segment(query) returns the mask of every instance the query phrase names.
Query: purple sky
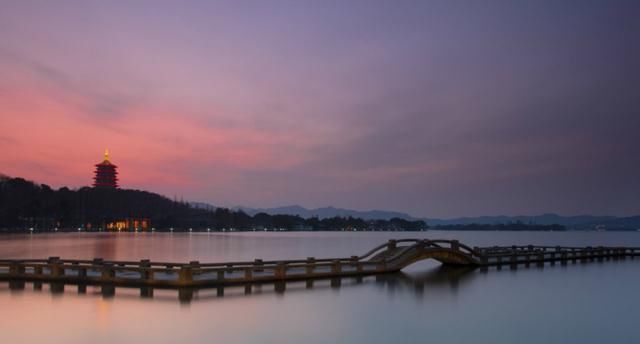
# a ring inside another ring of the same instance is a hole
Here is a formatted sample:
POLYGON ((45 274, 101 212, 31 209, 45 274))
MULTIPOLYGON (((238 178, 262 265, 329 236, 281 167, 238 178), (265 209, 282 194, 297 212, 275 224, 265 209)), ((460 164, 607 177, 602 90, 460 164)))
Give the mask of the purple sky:
POLYGON ((121 185, 218 205, 266 207, 292 204, 406 211, 415 216, 442 217, 539 213, 632 215, 640 211, 640 1, 305 1, 4 1, 0 8, 0 172, 57 186, 90 185, 93 165, 100 160, 105 147, 111 150, 112 161, 120 166, 121 185))

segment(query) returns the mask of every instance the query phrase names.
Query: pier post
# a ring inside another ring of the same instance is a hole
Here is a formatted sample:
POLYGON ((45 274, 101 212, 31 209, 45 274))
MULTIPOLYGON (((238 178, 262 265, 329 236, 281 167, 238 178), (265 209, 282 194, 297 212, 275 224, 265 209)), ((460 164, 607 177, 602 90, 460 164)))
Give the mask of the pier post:
POLYGON ((286 276, 286 267, 284 263, 282 262, 278 262, 275 268, 274 273, 274 277, 278 279, 284 279, 286 276))
POLYGON ((561 264, 562 265, 567 265, 567 261, 568 257, 567 258, 567 253, 568 252, 565 251, 561 252, 561 258, 560 256, 561 264))
POLYGON ((148 270, 150 267, 150 260, 146 259, 142 259, 139 264, 140 270, 140 277, 141 279, 146 281, 149 280, 150 271, 148 270))
POLYGON ((25 280, 9 280, 9 289, 13 291, 24 290, 26 285, 25 280))
POLYGON ((103 284, 101 287, 101 293, 104 299, 108 299, 114 297, 115 295, 115 286, 111 284, 103 284))
POLYGON ((25 272, 25 268, 23 264, 21 262, 17 261, 13 261, 10 266, 9 269, 9 273, 11 277, 18 277, 23 276, 25 272))
POLYGON ((313 257, 307 257, 306 263, 307 263, 305 270, 306 274, 310 275, 311 274, 314 272, 315 268, 315 258, 313 257))
POLYGON ((60 261, 60 257, 49 257, 48 262, 49 260, 50 272, 52 277, 57 277, 64 276, 64 269, 60 261))
POLYGON ((354 267, 355 268, 357 272, 361 272, 362 270, 361 266, 358 261, 358 256, 351 256, 351 261, 350 266, 354 267))
POLYGON ((50 292, 53 294, 60 294, 64 293, 65 284, 61 282, 54 282, 50 283, 50 292))
POLYGON ((341 278, 337 277, 338 278, 332 278, 330 282, 331 289, 332 288, 340 288, 341 286, 341 278))
MULTIPOLYGON (((151 268, 150 259, 142 259, 139 264, 140 268, 140 276, 142 280, 149 284, 153 281, 154 277, 153 271, 149 269, 151 268)), ((153 288, 149 286, 145 286, 140 288, 140 297, 145 298, 153 298, 153 288)))
POLYGON ((285 293, 286 289, 286 282, 284 281, 279 281, 274 283, 274 289, 276 293, 277 294, 281 294, 285 293))
MULTIPOLYGON (((104 282, 111 282, 112 280, 115 276, 115 272, 111 263, 103 263, 102 267, 101 268, 101 281, 104 282)), ((104 291, 104 286, 103 289, 104 291)))
POLYGON ((223 270, 218 270, 217 273, 216 281, 219 282, 219 283, 224 281, 225 279, 225 271, 223 270))
POLYGON ((93 258, 91 265, 89 268, 89 271, 93 271, 100 272, 100 267, 103 263, 105 261, 101 258, 93 258))
POLYGON ((181 285, 187 285, 192 284, 193 280, 193 276, 192 267, 189 265, 182 265, 179 271, 179 280, 178 280, 181 285))
POLYGON ((247 281, 251 281, 252 279, 252 269, 250 268, 245 268, 244 275, 245 280, 247 281))
MULTIPOLYGON (((363 267, 361 263, 360 261, 359 263, 359 257, 357 256, 352 256, 352 260, 353 262, 352 264, 355 268, 358 273, 362 272, 363 271, 363 267)), ((421 243, 423 244, 422 241, 421 243)))
POLYGON ((512 253, 510 259, 511 269, 517 269, 517 259, 518 259, 516 254, 514 253, 512 253))
POLYGON ((86 281, 87 275, 87 268, 83 266, 77 268, 78 273, 77 275, 79 280, 82 281, 86 281))
MULTIPOLYGON (((261 259, 255 259, 254 261, 254 265, 258 267, 260 267, 264 265, 263 260, 261 259)), ((257 268, 256 267, 255 272, 261 272, 264 270, 261 268, 257 268)))
POLYGON ((332 264, 332 273, 335 274, 340 274, 342 269, 341 262, 338 260, 334 260, 332 264))
POLYGON ((193 288, 179 288, 178 291, 178 298, 181 304, 188 304, 192 301, 194 292, 193 293, 193 288))
POLYGON ((153 298, 153 287, 149 286, 153 281, 154 277, 154 273, 151 269, 151 264, 149 259, 142 259, 139 264, 140 268, 140 279, 146 282, 147 286, 141 287, 140 290, 140 298, 153 298))
POLYGON ((189 264, 192 270, 192 278, 193 280, 193 276, 198 275, 200 272, 201 274, 200 267, 200 262, 198 261, 190 261, 189 264))
POLYGON ((480 271, 483 272, 487 272, 488 270, 488 258, 486 255, 482 255, 481 257, 480 255, 480 271))
POLYGON ((544 267, 544 253, 539 253, 537 259, 538 257, 537 266, 540 267, 544 267))
POLYGON ((143 298, 153 298, 153 288, 151 287, 141 287, 140 290, 140 297, 143 298))
MULTIPOLYGON (((43 266, 41 265, 36 265, 34 268, 34 276, 41 277, 43 274, 43 266)), ((40 281, 35 281, 34 280, 33 285, 34 290, 41 290, 42 288, 42 282, 40 281)))
POLYGON ((34 267, 34 275, 40 277, 38 276, 42 276, 43 272, 43 268, 42 265, 38 265, 34 267))

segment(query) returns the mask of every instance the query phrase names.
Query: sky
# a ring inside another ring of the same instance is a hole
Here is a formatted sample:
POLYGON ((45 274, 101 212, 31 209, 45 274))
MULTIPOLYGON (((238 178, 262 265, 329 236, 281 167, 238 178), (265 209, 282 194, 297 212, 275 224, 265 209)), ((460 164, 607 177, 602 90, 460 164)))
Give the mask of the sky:
POLYGON ((558 213, 567 215, 588 214, 627 216, 640 213, 640 1, 375 1, 298 1, 60 1, 0 0, 0 172, 55 186, 79 187, 92 184, 93 165, 101 161, 105 147, 111 151, 111 161, 119 166, 120 186, 221 206, 269 207, 296 204, 308 207, 335 206, 361 210, 378 209, 402 211, 417 216, 442 217, 558 213))

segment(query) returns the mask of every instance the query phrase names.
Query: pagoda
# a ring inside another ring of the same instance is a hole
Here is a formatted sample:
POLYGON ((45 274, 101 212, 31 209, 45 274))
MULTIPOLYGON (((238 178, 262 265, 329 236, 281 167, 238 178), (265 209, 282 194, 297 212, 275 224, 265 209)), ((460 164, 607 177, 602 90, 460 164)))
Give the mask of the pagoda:
POLYGON ((102 162, 95 165, 96 168, 95 173, 94 182, 93 186, 97 188, 118 188, 117 170, 117 166, 111 163, 109 159, 109 150, 105 150, 104 159, 102 162))

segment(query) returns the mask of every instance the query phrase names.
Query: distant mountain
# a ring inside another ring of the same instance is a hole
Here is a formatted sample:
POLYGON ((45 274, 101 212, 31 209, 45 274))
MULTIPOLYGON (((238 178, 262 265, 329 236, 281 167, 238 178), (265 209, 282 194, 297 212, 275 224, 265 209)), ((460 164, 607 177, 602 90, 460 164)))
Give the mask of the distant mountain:
MULTIPOLYGON (((265 213, 271 215, 296 215, 306 219, 313 217, 323 219, 337 217, 352 217, 367 220, 388 220, 394 218, 399 218, 412 221, 422 220, 432 227, 436 226, 482 224, 507 224, 520 222, 524 224, 551 225, 557 224, 572 229, 581 229, 585 230, 594 229, 640 230, 640 216, 625 217, 584 215, 576 216, 564 216, 552 213, 530 216, 526 215, 512 216, 501 215, 496 216, 463 217, 446 219, 434 218, 423 218, 415 217, 406 213, 392 211, 378 210, 363 211, 332 207, 325 207, 313 209, 308 209, 298 205, 267 208, 253 208, 238 206, 232 209, 236 211, 240 210, 247 214, 252 216, 259 213, 265 213)), ((191 202, 192 207, 203 209, 216 209, 212 205, 205 203, 191 202)))
POLYGON ((470 217, 464 217, 448 219, 424 219, 428 224, 433 225, 471 224, 473 223, 482 224, 501 224, 518 222, 527 223, 531 223, 543 225, 558 224, 570 227, 588 224, 592 224, 607 223, 619 219, 619 218, 611 216, 593 216, 589 215, 575 216, 563 216, 555 214, 543 214, 534 216, 492 216, 470 217))
POLYGON ((336 217, 348 217, 361 218, 365 220, 381 219, 386 220, 393 218, 399 218, 407 220, 420 220, 405 213, 390 211, 375 210, 365 211, 352 210, 348 209, 331 207, 325 207, 313 209, 309 209, 296 205, 290 205, 292 206, 287 206, 271 208, 258 208, 236 207, 232 209, 236 210, 240 210, 252 216, 258 213, 265 213, 271 215, 281 214, 292 215, 296 215, 305 218, 317 217, 320 219, 336 217))
POLYGON ((576 216, 563 216, 551 213, 531 216, 522 215, 518 216, 495 216, 463 217, 447 219, 431 218, 418 218, 405 213, 399 212, 379 210, 362 211, 340 208, 328 207, 309 209, 296 205, 271 208, 257 208, 237 207, 233 210, 241 210, 249 215, 253 215, 262 212, 272 215, 280 214, 295 215, 305 218, 316 217, 321 219, 335 217, 353 217, 367 220, 378 219, 388 220, 395 217, 408 220, 424 220, 429 226, 448 225, 489 224, 506 224, 519 222, 527 224, 548 225, 557 224, 565 226, 570 229, 593 229, 597 228, 610 229, 640 229, 640 216, 626 217, 584 215, 576 216))
POLYGON ((194 208, 199 209, 210 210, 215 210, 217 207, 208 203, 200 202, 188 202, 189 205, 194 208))

